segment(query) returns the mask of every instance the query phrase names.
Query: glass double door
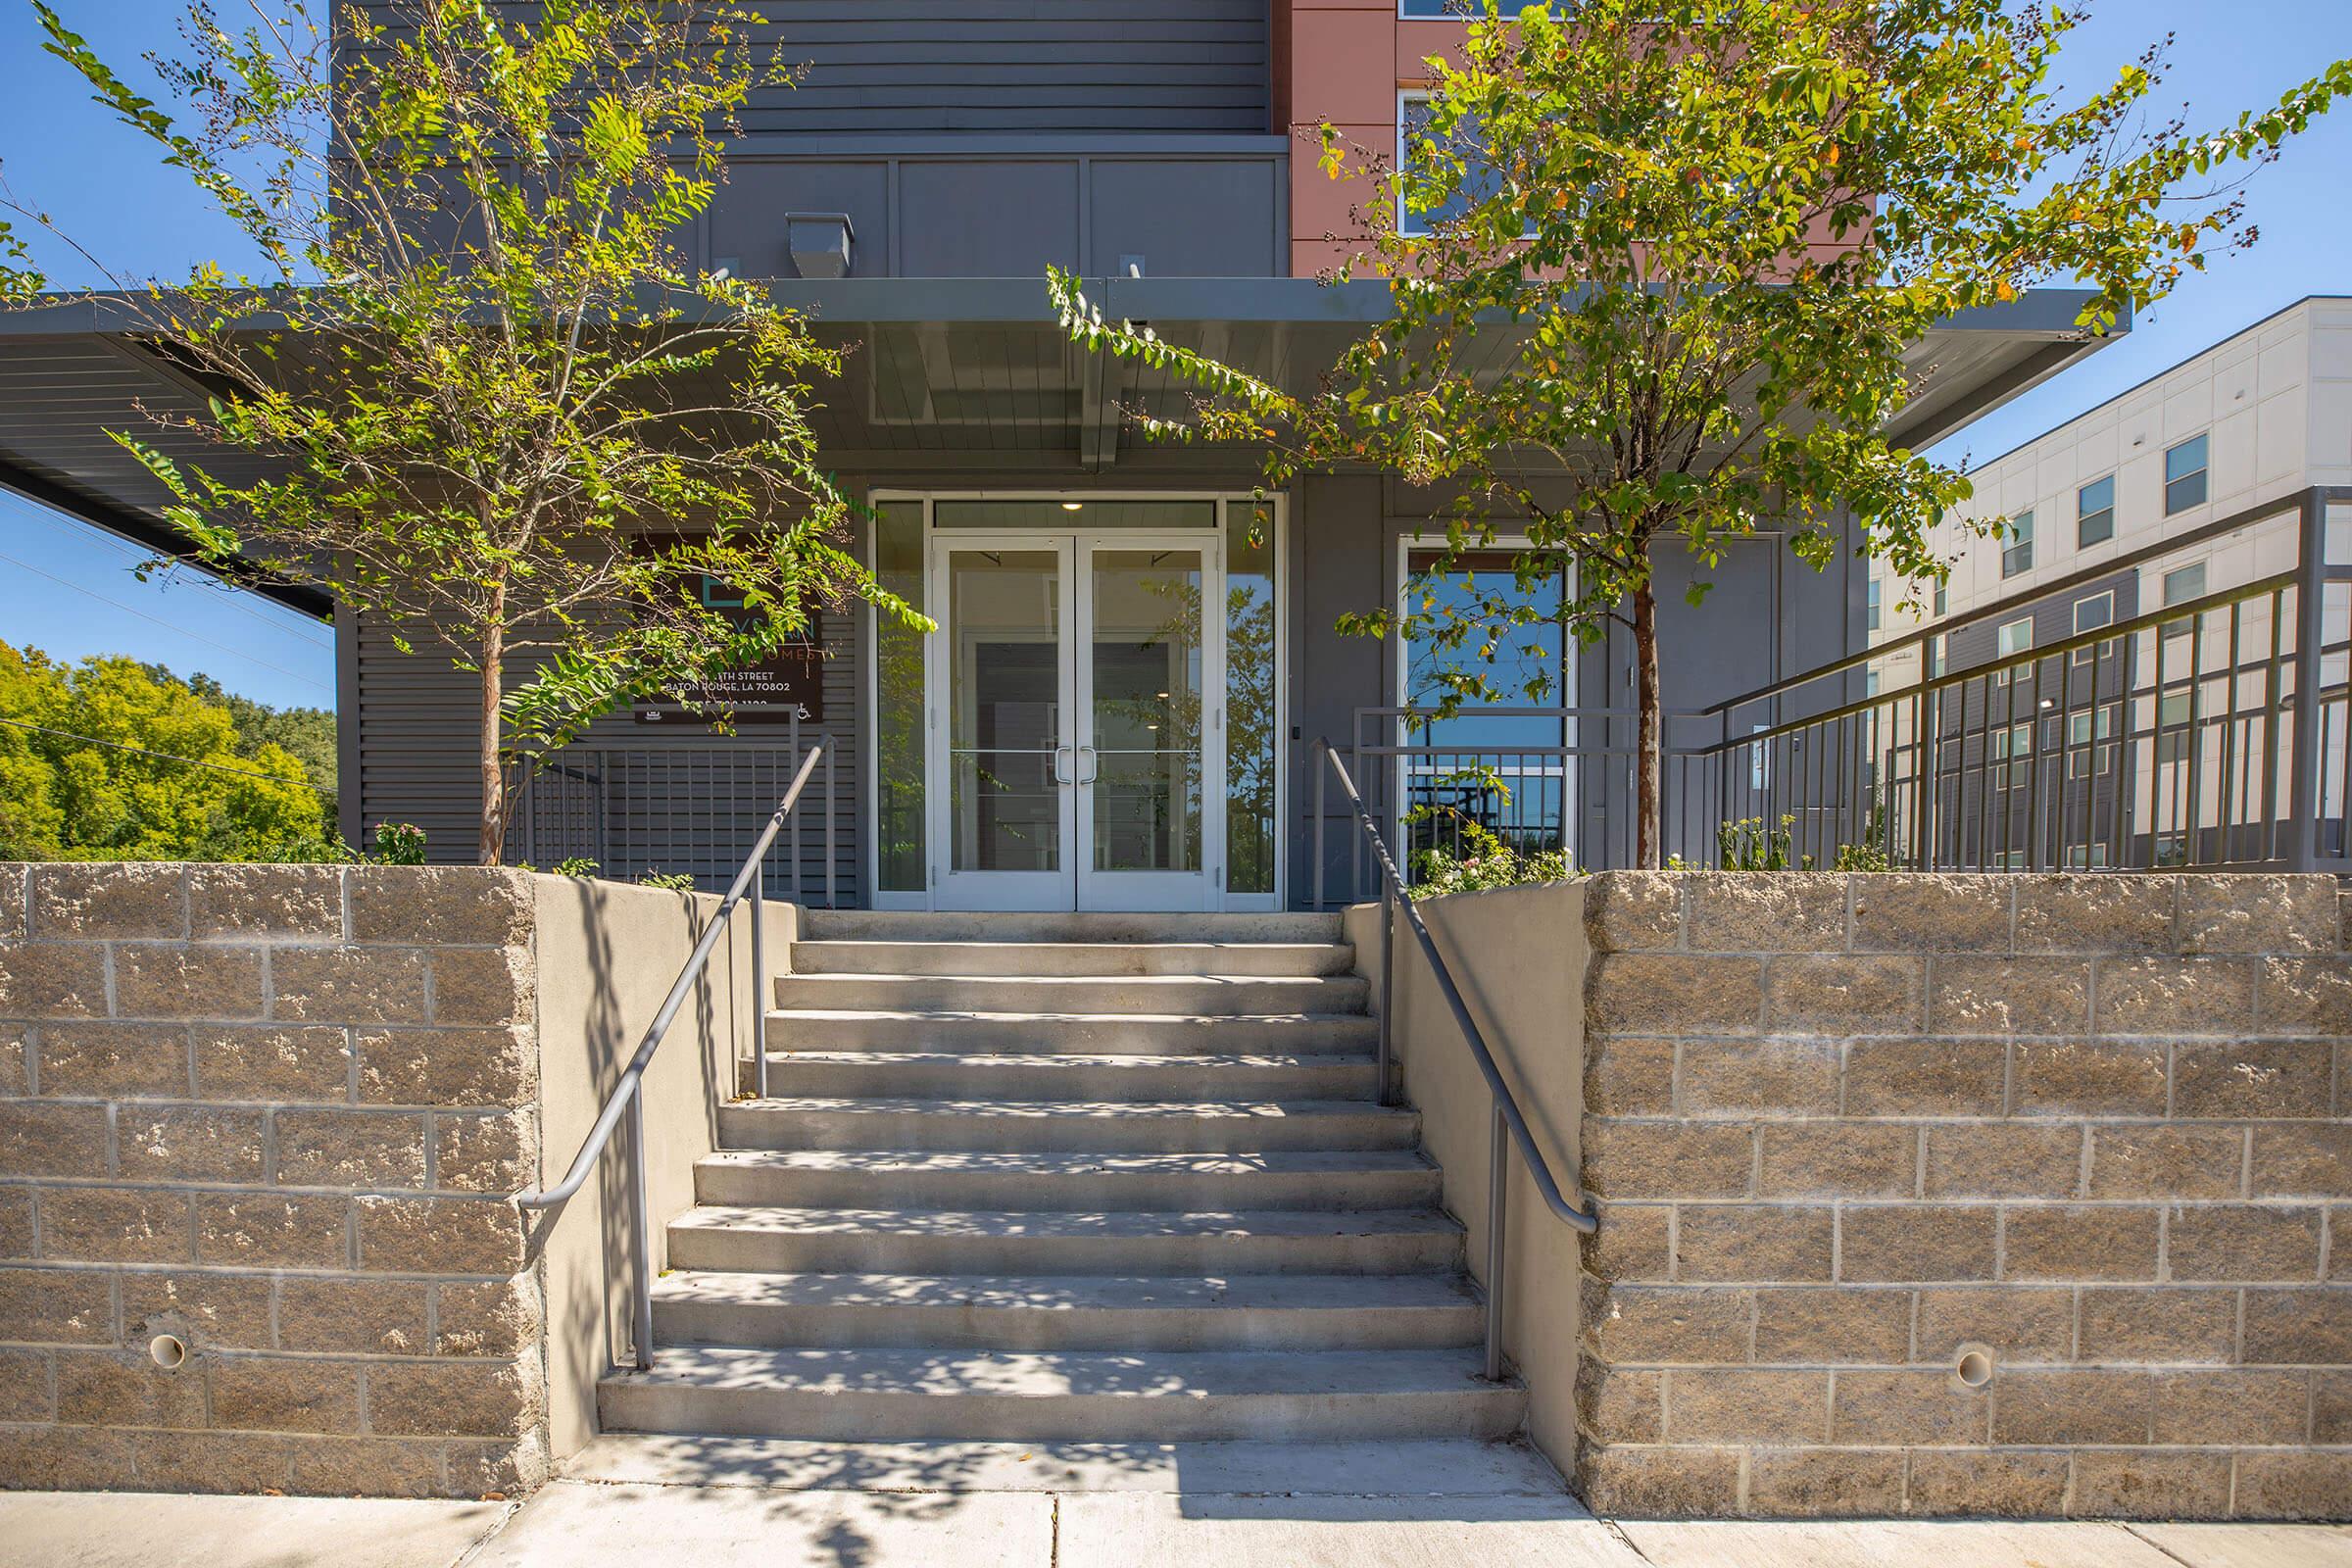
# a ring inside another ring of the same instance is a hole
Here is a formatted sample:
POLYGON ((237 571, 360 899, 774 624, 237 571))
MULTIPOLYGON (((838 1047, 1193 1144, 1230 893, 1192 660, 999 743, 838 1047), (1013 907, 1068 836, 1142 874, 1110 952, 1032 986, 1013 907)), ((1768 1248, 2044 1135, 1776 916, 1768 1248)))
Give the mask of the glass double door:
POLYGON ((1152 536, 1123 530, 1106 534, 934 536, 929 602, 944 612, 930 662, 932 842, 943 849, 934 906, 966 909, 1192 910, 1218 907, 1225 825, 1222 716, 1224 616, 1218 540, 1206 534, 1152 536))

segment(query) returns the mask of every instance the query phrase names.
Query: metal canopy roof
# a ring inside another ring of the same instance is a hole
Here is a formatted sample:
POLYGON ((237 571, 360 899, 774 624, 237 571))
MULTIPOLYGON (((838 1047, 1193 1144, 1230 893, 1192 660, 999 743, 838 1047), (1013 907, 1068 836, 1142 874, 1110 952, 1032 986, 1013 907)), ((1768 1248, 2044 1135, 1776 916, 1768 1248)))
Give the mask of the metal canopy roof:
MULTIPOLYGON (((1119 459, 1123 411, 1175 415, 1191 407, 1192 389, 1164 371, 1075 347, 1056 324, 1042 278, 852 278, 772 282, 773 298, 809 315, 820 341, 848 350, 843 377, 818 389, 824 405, 811 418, 827 463, 846 470, 989 469, 1044 477, 1097 470, 1119 459)), ((137 318, 126 303, 98 297, 0 315, 0 484, 162 552, 176 552, 177 538, 160 516, 164 493, 109 432, 145 429, 159 449, 232 476, 260 472, 253 462, 154 424, 153 416, 202 411, 204 391, 139 346, 137 318)), ((1107 318, 1149 321, 1160 335, 1296 390, 1309 390, 1345 344, 1390 311, 1389 286, 1375 279, 1329 286, 1311 278, 1115 278, 1089 280, 1087 292, 1107 318)), ((2005 306, 1970 312, 1933 330, 1910 354, 1917 389, 1892 433, 1907 446, 1924 448, 2104 345, 2074 326, 2087 292, 2040 289, 2005 306)), ((1153 450, 1150 468, 1251 470, 1252 459, 1230 447, 1153 450)), ((322 594, 297 585, 255 581, 256 590, 322 618, 332 611, 322 594)), ((1491 358, 1499 362, 1510 340, 1496 333, 1491 358)))

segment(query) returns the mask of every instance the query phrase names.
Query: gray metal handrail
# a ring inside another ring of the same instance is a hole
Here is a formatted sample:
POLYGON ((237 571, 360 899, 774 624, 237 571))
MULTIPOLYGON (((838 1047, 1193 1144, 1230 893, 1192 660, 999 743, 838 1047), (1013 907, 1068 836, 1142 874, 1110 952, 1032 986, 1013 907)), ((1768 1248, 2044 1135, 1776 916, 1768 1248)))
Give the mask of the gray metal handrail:
MULTIPOLYGON (((750 892, 754 901, 751 942, 755 1030, 765 1014, 764 890, 764 858, 795 808, 825 748, 821 742, 810 749, 675 980, 561 1183, 551 1189, 525 1191, 512 1199, 522 1209, 548 1210, 560 1207, 578 1192, 594 1169, 624 1113, 629 1119, 630 1185, 635 1251, 632 1285, 634 1358, 639 1370, 649 1369, 652 1335, 651 1238, 642 1086, 644 1074, 688 995, 703 974, 737 906, 750 892)), ((767 1087, 764 1040, 756 1041, 756 1073, 762 1098, 767 1087)))
POLYGON ((1491 1380, 1501 1377, 1501 1304, 1503 1297, 1506 1151, 1515 1142, 1540 1195, 1554 1215, 1581 1233, 1593 1234, 1598 1220, 1590 1208, 1568 1199, 1555 1179, 1454 980, 1344 762, 1328 741, 1317 739, 1315 747, 1329 764, 1381 870, 1383 882, 1379 1091, 1384 1103, 1389 1098, 1389 1062, 1392 1052, 1394 964, 1392 925, 1398 907, 1423 953, 1493 1099, 1487 1223, 1486 1376, 1491 1380))

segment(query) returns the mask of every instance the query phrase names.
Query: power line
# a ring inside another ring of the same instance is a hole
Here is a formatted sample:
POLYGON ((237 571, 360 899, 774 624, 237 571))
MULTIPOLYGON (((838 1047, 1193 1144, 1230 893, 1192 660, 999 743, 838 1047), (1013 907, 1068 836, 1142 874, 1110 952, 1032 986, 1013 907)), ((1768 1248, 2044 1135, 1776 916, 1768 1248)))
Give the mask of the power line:
POLYGON ((318 690, 331 692, 332 688, 325 683, 188 630, 12 557, 0 553, 0 560, 34 573, 77 593, 250 662, 275 671, 318 690))
POLYGON ((0 717, 0 724, 76 741, 211 770, 289 786, 297 782, 277 776, 162 753, 19 720, 0 717))
MULTIPOLYGON (((310 643, 325 651, 333 651, 329 640, 265 614, 249 603, 249 591, 194 567, 183 581, 201 592, 209 592, 218 603, 235 610, 279 632, 310 643)), ((91 524, 76 532, 71 527, 72 520, 44 510, 27 512, 34 521, 46 522, 81 542, 96 543, 134 560, 153 560, 157 553, 130 544, 91 524)))

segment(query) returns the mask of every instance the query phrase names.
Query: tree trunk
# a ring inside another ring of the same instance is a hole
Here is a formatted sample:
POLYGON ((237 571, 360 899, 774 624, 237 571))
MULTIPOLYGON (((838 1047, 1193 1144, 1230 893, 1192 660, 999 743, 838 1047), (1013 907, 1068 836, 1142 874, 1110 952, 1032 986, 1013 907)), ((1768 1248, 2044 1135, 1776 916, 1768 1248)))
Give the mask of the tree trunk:
POLYGON ((1656 603, 1651 586, 1645 579, 1634 592, 1633 609, 1638 722, 1636 764, 1636 868, 1658 869, 1662 864, 1661 758, 1661 705, 1655 618, 1656 603))
POLYGON ((476 862, 486 866, 501 865, 507 827, 507 799, 501 754, 504 634, 503 615, 504 586, 495 592, 492 613, 487 618, 481 648, 478 756, 482 801, 476 862))

